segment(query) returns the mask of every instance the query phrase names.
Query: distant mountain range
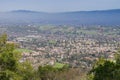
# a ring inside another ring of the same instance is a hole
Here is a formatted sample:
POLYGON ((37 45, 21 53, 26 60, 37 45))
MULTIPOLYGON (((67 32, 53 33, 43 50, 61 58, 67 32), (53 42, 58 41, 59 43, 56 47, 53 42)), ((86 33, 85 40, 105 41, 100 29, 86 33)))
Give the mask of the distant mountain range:
POLYGON ((81 11, 69 12, 53 13, 38 12, 36 11, 23 10, 19 10, 7 12, 1 12, 0 15, 0 23, 4 24, 7 23, 21 24, 24 23, 31 23, 46 24, 78 24, 93 25, 120 25, 120 9, 115 9, 111 10, 107 10, 85 11, 81 11))

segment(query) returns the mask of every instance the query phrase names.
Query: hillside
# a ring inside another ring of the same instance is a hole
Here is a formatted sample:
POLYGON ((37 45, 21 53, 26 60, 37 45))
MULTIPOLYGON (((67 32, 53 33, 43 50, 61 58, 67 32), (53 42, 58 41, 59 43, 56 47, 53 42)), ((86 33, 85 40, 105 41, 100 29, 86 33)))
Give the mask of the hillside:
POLYGON ((85 24, 90 25, 88 24, 96 25, 94 24, 99 25, 99 24, 104 25, 120 25, 120 9, 115 9, 113 10, 108 10, 92 11, 82 11, 70 12, 54 13, 36 12, 38 11, 21 10, 12 11, 8 12, 1 12, 0 15, 0 23, 15 23, 13 24, 22 23, 29 23, 50 24, 85 24))

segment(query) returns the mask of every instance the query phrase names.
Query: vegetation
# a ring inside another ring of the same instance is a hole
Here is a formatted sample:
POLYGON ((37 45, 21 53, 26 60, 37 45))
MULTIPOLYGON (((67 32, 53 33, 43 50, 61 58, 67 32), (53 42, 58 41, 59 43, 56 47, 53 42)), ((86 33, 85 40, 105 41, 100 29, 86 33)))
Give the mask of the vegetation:
POLYGON ((66 64, 58 63, 59 62, 55 63, 56 64, 52 67, 57 68, 63 68, 65 65, 66 64))
POLYGON ((97 61, 95 65, 93 67, 89 74, 89 79, 92 80, 120 80, 120 52, 119 50, 117 54, 116 52, 115 59, 115 61, 112 61, 100 58, 99 61, 97 61))
POLYGON ((4 35, 0 36, 0 80, 33 80, 33 77, 31 75, 34 73, 33 70, 32 66, 28 63, 27 62, 21 63, 19 62, 20 56, 20 54, 16 53, 14 53, 15 48, 15 44, 11 43, 7 43, 7 36, 6 34, 2 34, 4 35))
POLYGON ((14 52, 15 54, 16 52, 19 53, 28 52, 32 52, 32 50, 24 49, 17 48, 19 49, 15 49, 14 52))

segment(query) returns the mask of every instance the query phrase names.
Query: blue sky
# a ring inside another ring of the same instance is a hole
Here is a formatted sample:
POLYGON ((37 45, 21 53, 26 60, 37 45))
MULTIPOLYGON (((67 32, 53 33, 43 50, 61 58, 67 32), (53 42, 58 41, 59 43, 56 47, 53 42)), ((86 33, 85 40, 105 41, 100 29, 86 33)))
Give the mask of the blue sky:
POLYGON ((31 10, 35 11, 50 12, 60 12, 75 11, 83 11, 98 10, 113 9, 120 9, 120 0, 0 0, 0 11, 4 11, 19 10, 31 10))

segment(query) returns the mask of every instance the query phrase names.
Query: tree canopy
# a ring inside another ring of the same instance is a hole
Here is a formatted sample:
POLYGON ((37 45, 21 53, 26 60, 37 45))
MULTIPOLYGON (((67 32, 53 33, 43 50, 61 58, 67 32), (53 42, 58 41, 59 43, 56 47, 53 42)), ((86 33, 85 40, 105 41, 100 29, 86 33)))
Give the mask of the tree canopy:
POLYGON ((120 51, 118 51, 115 55, 115 60, 113 61, 101 58, 97 61, 91 70, 89 74, 89 76, 90 78, 88 79, 93 80, 120 80, 120 51))
POLYGON ((31 74, 33 74, 33 70, 31 69, 33 69, 31 65, 30 64, 26 62, 20 63, 20 61, 19 61, 21 57, 20 58, 21 54, 19 53, 14 53, 15 48, 16 48, 14 43, 8 43, 7 40, 7 36, 8 35, 4 34, 0 36, 0 80, 33 80, 31 74))

